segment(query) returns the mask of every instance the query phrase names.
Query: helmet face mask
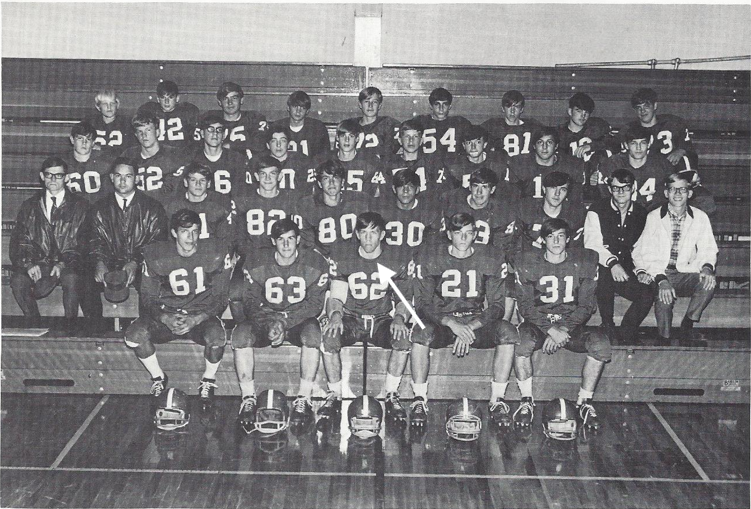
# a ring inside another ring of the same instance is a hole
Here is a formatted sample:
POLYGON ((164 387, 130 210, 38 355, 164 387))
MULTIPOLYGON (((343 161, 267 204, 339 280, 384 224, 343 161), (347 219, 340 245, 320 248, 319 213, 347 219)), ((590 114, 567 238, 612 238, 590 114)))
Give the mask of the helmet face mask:
POLYGON ((156 427, 161 430, 168 431, 179 429, 185 427, 189 423, 190 415, 187 396, 181 390, 174 388, 169 388, 160 395, 157 402, 157 407, 153 421, 156 427))
POLYGON ((256 410, 255 430, 265 435, 272 435, 286 430, 289 424, 290 415, 286 397, 282 392, 273 390, 266 390, 259 394, 257 399, 258 403, 256 410))
POLYGON ((556 440, 568 441, 577 439, 578 429, 578 424, 576 408, 572 403, 562 398, 551 400, 545 407, 543 413, 543 431, 546 437, 556 440))
POLYGON ((467 442, 474 441, 479 438, 482 428, 482 423, 481 414, 478 407, 465 397, 461 401, 450 404, 447 410, 446 432, 448 436, 456 440, 467 442))
POLYGON ((383 410, 379 402, 375 398, 365 395, 354 400, 350 405, 348 409, 348 417, 349 427, 352 434, 359 438, 364 439, 374 438, 380 433, 383 417, 383 410))

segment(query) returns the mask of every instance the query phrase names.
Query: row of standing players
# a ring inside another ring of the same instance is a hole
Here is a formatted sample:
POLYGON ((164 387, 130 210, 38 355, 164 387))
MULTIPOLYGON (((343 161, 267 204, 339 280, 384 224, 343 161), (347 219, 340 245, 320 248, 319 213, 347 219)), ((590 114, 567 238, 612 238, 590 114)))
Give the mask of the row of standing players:
MULTIPOLYGON (((274 151, 275 146, 282 152, 280 145, 286 145, 284 153, 288 153, 294 133, 288 128, 276 129, 272 127, 265 135, 271 158, 257 155, 243 161, 245 171, 240 173, 227 166, 222 169, 215 169, 194 159, 193 163, 165 171, 148 161, 148 166, 136 164, 138 157, 129 157, 126 151, 125 157, 109 165, 112 172, 111 181, 118 196, 118 182, 127 181, 127 175, 131 172, 131 181, 137 181, 146 193, 161 199, 174 219, 176 212, 192 208, 197 210, 199 237, 206 238, 212 235, 211 207, 201 210, 209 202, 229 204, 229 209, 218 214, 217 231, 224 225, 240 225, 242 233, 247 232, 248 236, 232 236, 236 241, 233 248, 245 259, 246 268, 254 265, 249 261, 255 261, 258 245, 251 242, 254 232, 264 238, 270 233, 269 228, 272 222, 288 215, 298 218, 297 228, 302 227, 303 238, 309 234, 308 245, 316 244, 325 251, 325 245, 335 245, 336 241, 361 236, 356 232, 355 223, 360 212, 376 209, 379 205, 384 206, 389 202, 393 211, 406 210, 398 205, 411 204, 412 208, 417 208, 416 194, 421 191, 426 200, 420 209, 429 215, 433 215, 446 231, 451 231, 451 227, 446 224, 446 219, 454 218, 457 214, 468 213, 473 215, 472 230, 478 245, 489 244, 495 248, 493 257, 497 259, 499 249, 509 249, 508 242, 516 237, 513 232, 531 234, 536 241, 541 224, 517 219, 517 211, 539 209, 541 223, 546 216, 559 216, 563 205, 575 204, 573 209, 582 202, 580 198, 566 200, 566 196, 571 188, 572 199, 585 178, 581 162, 575 161, 574 169, 567 171, 562 161, 565 157, 557 151, 560 140, 555 130, 540 128, 530 135, 529 139, 534 149, 533 158, 536 166, 544 167, 545 156, 549 154, 548 160, 552 158, 553 164, 542 173, 526 180, 511 176, 515 166, 510 163, 492 167, 493 151, 486 151, 488 134, 481 128, 469 126, 460 137, 465 153, 453 159, 460 165, 444 164, 432 165, 428 164, 422 165, 410 163, 409 156, 417 154, 417 158, 431 159, 424 154, 425 142, 434 133, 420 122, 409 121, 404 123, 399 131, 398 142, 402 146, 400 167, 368 173, 367 169, 345 168, 347 155, 357 155, 358 139, 367 146, 367 136, 362 136, 360 123, 344 121, 337 130, 338 152, 336 157, 317 165, 317 171, 310 168, 299 173, 295 169, 283 168, 288 158, 278 158, 274 151), (248 192, 232 193, 232 200, 213 199, 207 201, 209 185, 213 185, 216 190, 211 195, 229 194, 233 183, 237 186, 246 186, 248 192), (312 175, 316 175, 315 181, 321 192, 307 192, 305 186, 296 181, 296 175, 305 175, 306 184, 312 175), (244 206, 244 201, 265 201, 261 198, 272 198, 266 202, 276 201, 276 208, 244 206), (315 209, 322 206, 328 216, 316 219, 315 209), (388 198, 381 194, 395 192, 396 199, 388 198), (283 206, 279 196, 288 195, 288 201, 283 206), (473 217, 487 213, 487 221, 473 217), (179 184, 181 179, 188 192, 183 193, 179 184), (520 195, 525 196, 524 205, 518 205, 520 195), (365 193, 361 194, 354 190, 359 185, 365 193), (331 214, 332 209, 339 209, 338 216, 331 214), (409 167, 415 171, 403 172, 398 171, 409 167), (472 188, 466 191, 461 189, 462 185, 472 188), (279 190, 286 185, 288 193, 279 190), (558 213, 550 214, 551 206, 558 213), (493 235, 499 237, 497 242, 492 240, 493 235), (473 160, 481 162, 472 166, 473 160), (454 191, 448 191, 454 187, 460 187, 454 191), (189 205, 203 202, 204 205, 189 205), (501 199, 492 200, 493 195, 501 199), (462 171, 461 166, 469 167, 462 171), (126 170, 129 165, 132 170, 126 170)), ((204 150, 196 152, 195 157, 202 155, 211 163, 211 148, 219 148, 219 159, 232 151, 223 151, 225 141, 232 131, 218 114, 209 114, 202 118, 199 126, 204 143, 204 150)), ((191 268, 178 267, 179 274, 175 275, 172 269, 159 284, 178 296, 190 291, 192 280, 197 294, 204 294, 207 286, 205 270, 209 266, 197 265, 191 268)), ((389 235, 385 245, 402 245, 414 249, 425 234, 415 222, 402 222, 395 220, 380 229, 384 236, 389 235)), ((145 156, 150 149, 156 148, 156 156, 163 150, 158 139, 161 132, 153 116, 146 114, 135 116, 134 125, 139 143, 139 156, 145 156), (139 119, 149 121, 139 124, 139 119)), ((285 299, 294 304, 300 297, 301 289, 299 280, 280 282, 280 287, 266 285, 266 293, 284 299, 284 288, 293 293, 285 299)), ((80 179, 77 190, 73 171, 67 167, 66 184, 71 191, 87 191, 87 183, 96 183, 96 178, 86 171, 79 173, 80 179)), ((75 127, 71 139, 74 146, 74 160, 79 148, 93 145, 93 137, 89 132, 77 133, 75 127)), ((637 198, 647 196, 647 191, 652 188, 648 201, 657 195, 657 176, 650 185, 640 182, 634 186, 634 194, 637 198)), ((368 277, 372 282, 372 271, 359 286, 356 278, 350 285, 354 290, 372 298, 373 289, 368 289, 368 277)), ((174 328, 166 326, 170 332, 191 330, 196 324, 175 319, 174 328)), ((440 288, 452 291, 452 284, 460 285, 461 276, 451 272, 440 288)), ((651 135, 627 140, 629 159, 632 155, 631 146, 634 141, 644 141, 647 148, 653 140, 651 135)), ((231 292, 236 303, 243 303, 244 284, 234 285, 241 290, 231 292)), ((143 303, 156 304, 156 306, 145 305, 144 309, 158 309, 166 303, 152 302, 142 294, 143 303)), ((114 258, 122 257, 124 252, 115 239, 109 242, 115 246, 114 258)), ((440 100, 441 88, 431 94, 431 104, 445 102, 440 100)), ((169 229, 178 239, 176 250, 180 250, 179 234, 181 228, 174 225, 169 229)), ((211 355, 211 348, 207 348, 207 374, 211 375, 209 365, 216 355, 211 355)), ((202 383, 202 393, 213 392, 212 382, 202 383)), ((97 259, 96 278, 102 279, 101 260, 97 259)), ((437 230, 435 220, 421 225, 437 230)), ((173 304, 166 304, 169 309, 185 311, 182 307, 173 304)), ((144 361, 153 355, 153 350, 149 356, 147 351, 138 356, 144 361)), ((232 265, 234 257, 226 258, 221 263, 232 265)), ((579 212, 579 224, 583 223, 583 205, 579 212)), ((132 267, 128 279, 135 279, 137 275, 132 267)), ((433 140, 449 140, 453 135, 449 136, 444 135, 433 140)), ((638 135, 645 133, 635 127, 631 131, 638 135)), ((131 341, 131 345, 138 351, 140 343, 131 341)), ((475 290, 470 284, 464 291, 471 293, 475 290)), ((329 380, 335 389, 331 392, 336 395, 336 382, 329 380)), ((152 332, 153 324, 149 324, 147 337, 152 332)), ((279 330, 277 325, 266 335, 271 337, 273 330, 279 330)), ((245 270, 247 281, 251 280, 249 271, 245 270)), ((417 382, 416 395, 421 389, 421 384, 417 382)), ((113 270, 105 262, 105 271, 113 270)), ((294 107, 290 106, 290 115, 292 119, 294 107)), ((575 228, 574 237, 582 232, 575 228)), ((537 240, 537 248, 545 242, 537 240)), ((204 380, 213 380, 211 376, 204 376, 204 380)), ((383 157, 375 156, 374 160, 381 161, 383 157)), ((86 129, 86 123, 76 127, 86 129)), ((107 182, 107 178, 100 178, 100 182, 107 182)), ((242 316, 242 310, 238 308, 238 316, 242 316)), ((447 118, 449 109, 444 107, 447 118)), ((102 226, 106 238, 106 226, 102 226)), ((241 388, 244 379, 240 375, 241 388)), ((449 94, 448 99, 449 108, 451 99, 449 94)), ((372 319, 374 315, 364 314, 372 319)), ((422 400, 427 401, 427 393, 422 400)), ((383 216, 390 217, 387 211, 383 216)), ((141 284, 142 292, 144 287, 142 279, 141 284)), ((255 336, 252 330, 248 335, 255 336)), ((126 202, 125 211, 129 211, 126 202)), ((110 202, 117 202, 115 197, 110 202)), ((374 327, 372 320, 369 326, 374 327)), ((145 268, 144 275, 149 272, 145 268)))

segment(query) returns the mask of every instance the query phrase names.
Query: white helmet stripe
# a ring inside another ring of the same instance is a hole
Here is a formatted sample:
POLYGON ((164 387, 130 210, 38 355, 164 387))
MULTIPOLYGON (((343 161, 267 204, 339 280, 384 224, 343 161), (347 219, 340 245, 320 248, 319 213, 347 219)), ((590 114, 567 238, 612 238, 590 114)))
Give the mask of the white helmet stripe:
POLYGON ((273 390, 269 390, 267 394, 267 400, 266 407, 269 408, 273 408, 273 396, 274 390, 272 389, 273 390))
POLYGON ((569 417, 566 413, 566 407, 564 398, 559 398, 560 412, 561 419, 569 419, 569 417))
POLYGON ((169 388, 167 394, 166 408, 171 408, 173 405, 173 397, 175 393, 175 388, 169 388))
POLYGON ((466 414, 464 415, 469 414, 469 406, 468 399, 465 397, 463 397, 463 413, 466 414))
POLYGON ((370 414, 369 403, 369 398, 365 395, 362 396, 363 400, 363 411, 364 415, 368 415, 370 414))

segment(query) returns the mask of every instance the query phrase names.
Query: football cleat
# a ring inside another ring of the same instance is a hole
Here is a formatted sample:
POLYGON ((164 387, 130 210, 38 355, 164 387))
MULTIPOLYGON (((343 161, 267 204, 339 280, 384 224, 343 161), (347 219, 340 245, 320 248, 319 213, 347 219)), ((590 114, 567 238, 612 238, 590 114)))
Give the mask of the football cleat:
POLYGON ((150 394, 158 398, 166 389, 168 384, 168 377, 165 373, 162 377, 156 377, 152 378, 152 386, 151 384, 150 394))
POLYGON ((532 397, 522 397, 519 406, 513 415, 513 421, 516 426, 525 428, 531 426, 534 416, 534 403, 532 397))
POLYGON ((239 411, 239 422, 241 427, 246 434, 249 434, 255 430, 255 416, 257 404, 257 400, 255 395, 244 396, 242 399, 239 411))
POLYGON ((463 399, 450 403, 447 409, 445 429, 449 437, 456 440, 468 442, 478 440, 482 429, 482 416, 479 405, 465 397, 461 398, 463 399))
POLYGON ((213 403, 214 393, 218 386, 215 379, 206 378, 202 378, 199 384, 198 389, 198 394, 200 398, 202 405, 205 407, 213 403))
POLYGON ((410 424, 412 427, 421 428, 425 427, 427 423, 427 417, 428 409, 427 404, 423 398, 419 396, 416 396, 413 401, 410 407, 410 424))
POLYGON ((298 395, 292 403, 292 410, 290 420, 290 430, 294 436, 298 436, 307 432, 314 419, 314 414, 311 401, 306 397, 298 395))
POLYGON ((582 422, 582 426, 594 431, 598 430, 601 425, 596 412, 592 404, 592 399, 586 399, 578 406, 579 414, 582 422))
POLYGON ((387 393, 385 400, 386 414, 389 419, 401 422, 406 422, 407 416, 406 410, 400 401, 399 395, 395 392, 387 393))
POLYGON ((317 430, 324 432, 330 431, 335 432, 338 430, 337 421, 341 416, 341 412, 342 402, 340 397, 336 395, 333 391, 329 391, 326 396, 326 400, 322 406, 317 412, 318 418, 316 425, 317 430))
POLYGON ((379 435, 383 418, 383 410, 380 403, 373 396, 364 395, 357 398, 349 405, 347 418, 350 430, 353 435, 361 439, 370 439, 379 435))
POLYGON ((174 430, 185 427, 189 422, 190 416, 188 398, 183 392, 175 388, 171 388, 165 391, 162 391, 156 399, 156 409, 153 421, 156 427, 161 430, 168 431, 174 430))
POLYGON ((258 394, 254 425, 256 430, 265 435, 273 435, 286 430, 289 425, 290 415, 286 397, 283 392, 275 390, 266 390, 258 394))
POLYGON ((556 440, 568 441, 576 439, 578 432, 577 412, 575 406, 570 402, 562 398, 556 398, 547 403, 543 409, 542 418, 542 425, 545 436, 551 439, 556 440))
POLYGON ((497 398, 495 401, 489 404, 489 413, 492 423, 499 429, 507 429, 512 425, 513 421, 510 410, 510 408, 503 398, 497 398))

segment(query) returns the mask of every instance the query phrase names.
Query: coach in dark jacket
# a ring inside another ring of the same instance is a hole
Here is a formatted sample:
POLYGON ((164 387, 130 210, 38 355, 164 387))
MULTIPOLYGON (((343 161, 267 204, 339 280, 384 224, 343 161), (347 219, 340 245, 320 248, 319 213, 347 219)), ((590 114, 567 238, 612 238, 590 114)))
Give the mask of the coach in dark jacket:
POLYGON ((140 275, 139 267, 143 260, 143 248, 154 241, 167 239, 168 222, 165 210, 159 202, 135 188, 135 168, 128 159, 119 158, 113 162, 110 176, 115 192, 99 200, 93 207, 91 213, 92 225, 91 250, 96 262, 94 278, 96 282, 102 283, 107 272, 115 270, 124 270, 128 274, 127 285, 132 284, 140 275))
POLYGON ((626 343, 634 344, 637 339, 638 328, 651 309, 653 301, 653 293, 648 286, 638 282, 634 274, 634 265, 631 253, 645 226, 647 212, 645 208, 631 199, 634 191, 635 176, 629 170, 619 169, 614 171, 607 184, 610 196, 593 203, 590 207, 586 217, 584 231, 584 246, 598 253, 600 267, 596 295, 603 326, 614 344, 618 335, 614 323, 614 297, 616 293, 624 297, 632 302, 623 318, 621 326, 621 336, 626 343))
POLYGON ((82 232, 89 207, 88 202, 83 198, 66 190, 68 166, 60 157, 50 157, 43 162, 40 177, 43 182, 45 189, 23 203, 19 211, 10 241, 9 252, 14 272, 10 282, 13 294, 25 316, 40 317, 36 299, 47 295, 59 282, 63 289, 63 302, 66 319, 75 318, 78 314, 80 293, 79 276, 84 248, 82 232))

